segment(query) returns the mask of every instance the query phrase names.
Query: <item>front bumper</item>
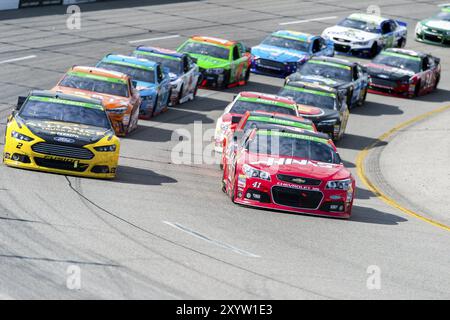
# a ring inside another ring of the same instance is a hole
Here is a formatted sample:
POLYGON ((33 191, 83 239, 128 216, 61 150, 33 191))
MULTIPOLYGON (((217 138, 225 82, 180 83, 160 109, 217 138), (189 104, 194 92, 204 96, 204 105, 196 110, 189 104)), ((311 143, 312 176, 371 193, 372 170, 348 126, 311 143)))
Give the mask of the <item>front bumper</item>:
MULTIPOLYGON (((239 177, 235 199, 235 203, 249 206, 269 209, 273 210, 339 218, 350 218, 354 194, 353 187, 350 191, 338 190, 327 190, 319 187, 303 186, 295 185, 276 180, 277 181, 268 181, 260 179, 250 178, 245 178, 244 174, 239 177)), ((276 179, 274 175, 271 179, 276 179)))
POLYGON ((296 72, 297 67, 291 64, 286 64, 281 62, 265 59, 252 59, 250 69, 250 71, 256 74, 271 76, 275 77, 284 78, 296 72))
POLYGON ((39 153, 32 150, 32 146, 44 141, 23 142, 19 150, 17 147, 17 141, 14 139, 7 139, 4 150, 3 159, 4 163, 8 166, 25 169, 69 175, 105 179, 111 179, 115 177, 118 166, 119 151, 113 152, 98 152, 89 147, 84 147, 94 155, 91 159, 79 159, 75 158, 58 156, 47 154, 39 153))
POLYGON ((375 78, 369 79, 368 92, 378 94, 388 95, 392 96, 401 97, 413 97, 415 90, 415 84, 403 84, 393 80, 387 80, 375 78))
POLYGON ((446 35, 442 33, 437 33, 429 31, 423 31, 420 33, 416 33, 416 41, 422 42, 424 43, 443 46, 448 47, 450 47, 450 35, 446 35))

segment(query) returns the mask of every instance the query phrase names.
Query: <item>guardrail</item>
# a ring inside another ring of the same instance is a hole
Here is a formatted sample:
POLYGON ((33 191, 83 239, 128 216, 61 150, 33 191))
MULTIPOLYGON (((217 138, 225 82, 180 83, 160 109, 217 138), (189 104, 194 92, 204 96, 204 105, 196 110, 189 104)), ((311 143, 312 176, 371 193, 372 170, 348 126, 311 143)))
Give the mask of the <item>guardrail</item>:
POLYGON ((0 10, 7 10, 23 8, 32 7, 51 5, 66 5, 84 3, 91 2, 95 2, 98 0, 0 0, 0 10))

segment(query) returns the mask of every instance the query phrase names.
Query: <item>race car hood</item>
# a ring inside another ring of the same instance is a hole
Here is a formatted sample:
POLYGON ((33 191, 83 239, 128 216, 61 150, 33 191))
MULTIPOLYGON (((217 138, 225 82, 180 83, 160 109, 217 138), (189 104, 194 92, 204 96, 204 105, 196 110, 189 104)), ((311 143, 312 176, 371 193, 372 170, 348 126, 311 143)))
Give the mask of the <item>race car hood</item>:
POLYGON ((102 128, 93 126, 79 124, 54 121, 32 120, 23 120, 26 127, 32 132, 47 142, 67 145, 75 147, 79 147, 90 144, 96 143, 112 131, 106 128, 102 128))
POLYGON ((68 94, 75 94, 75 95, 98 99, 102 101, 102 103, 106 109, 111 109, 123 107, 127 107, 130 103, 130 99, 126 97, 123 97, 105 94, 94 92, 73 88, 65 87, 61 87, 58 86, 52 89, 52 91, 62 92, 68 94))
POLYGON ((255 57, 283 62, 296 62, 310 58, 307 52, 286 49, 278 47, 260 44, 260 45, 251 48, 251 54, 255 57))
POLYGON ((329 87, 335 88, 339 88, 347 84, 347 82, 339 80, 336 80, 317 75, 302 75, 302 74, 298 72, 293 74, 288 77, 289 81, 302 81, 312 83, 316 83, 328 86, 329 87))
POLYGON ((430 20, 425 20, 421 22, 424 25, 430 28, 434 28, 436 29, 449 31, 450 29, 450 21, 439 20, 433 19, 428 19, 430 20))
POLYGON ((204 69, 217 68, 228 68, 230 67, 230 63, 228 60, 224 59, 217 58, 205 55, 190 53, 188 54, 196 59, 197 59, 196 63, 199 67, 204 69))
POLYGON ((283 174, 315 179, 326 180, 337 179, 337 180, 350 178, 350 174, 342 164, 333 164, 298 158, 269 156, 250 154, 249 153, 248 164, 254 168, 268 172, 270 175, 283 174))
POLYGON ((385 65, 378 64, 372 63, 370 63, 366 65, 366 67, 367 71, 370 76, 374 76, 388 79, 396 81, 397 80, 404 80, 408 79, 415 74, 415 72, 411 70, 409 70, 398 68, 393 67, 385 65))
POLYGON ((352 42, 361 42, 370 41, 375 39, 380 36, 374 33, 366 32, 361 30, 355 29, 340 26, 336 26, 328 28, 323 33, 331 37, 336 37, 344 40, 348 40, 352 42))
POLYGON ((308 119, 316 123, 324 120, 339 119, 339 113, 337 110, 333 110, 324 108, 311 107, 311 106, 298 105, 297 108, 300 116, 304 118, 308 119))

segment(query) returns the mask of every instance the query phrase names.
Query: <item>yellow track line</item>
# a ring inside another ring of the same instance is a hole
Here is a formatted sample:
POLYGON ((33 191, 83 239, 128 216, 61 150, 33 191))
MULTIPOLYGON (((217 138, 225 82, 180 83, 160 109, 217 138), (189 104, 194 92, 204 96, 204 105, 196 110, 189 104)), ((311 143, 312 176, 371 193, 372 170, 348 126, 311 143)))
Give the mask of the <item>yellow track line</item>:
POLYGON ((450 227, 444 224, 425 217, 422 215, 406 208, 402 206, 394 200, 386 195, 376 186, 370 181, 365 172, 364 162, 369 152, 375 145, 381 141, 384 141, 400 130, 422 120, 450 109, 450 105, 449 105, 426 113, 413 118, 398 125, 382 135, 374 142, 360 151, 356 159, 357 173, 361 180, 369 189, 372 192, 383 201, 389 205, 409 215, 435 226, 450 232, 450 227))

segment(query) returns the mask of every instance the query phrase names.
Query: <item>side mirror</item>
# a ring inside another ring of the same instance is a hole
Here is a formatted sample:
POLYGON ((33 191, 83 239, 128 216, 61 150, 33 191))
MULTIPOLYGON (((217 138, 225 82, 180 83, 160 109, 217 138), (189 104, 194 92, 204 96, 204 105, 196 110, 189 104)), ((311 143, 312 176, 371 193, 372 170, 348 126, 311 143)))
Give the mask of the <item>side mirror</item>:
POLYGON ((231 122, 232 124, 236 124, 239 123, 242 117, 240 116, 232 116, 231 122))
POLYGON ((19 96, 18 99, 16 107, 15 105, 15 110, 17 110, 17 111, 21 109, 22 105, 23 105, 27 98, 26 96, 19 96))
POLYGON ((133 80, 132 79, 132 84, 133 88, 137 88, 137 81, 133 80))
POLYGON ((193 63, 197 64, 198 59, 194 57, 190 56, 190 57, 193 62, 193 63))

